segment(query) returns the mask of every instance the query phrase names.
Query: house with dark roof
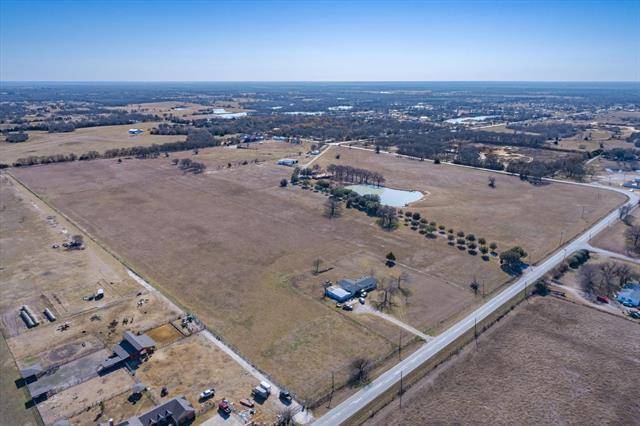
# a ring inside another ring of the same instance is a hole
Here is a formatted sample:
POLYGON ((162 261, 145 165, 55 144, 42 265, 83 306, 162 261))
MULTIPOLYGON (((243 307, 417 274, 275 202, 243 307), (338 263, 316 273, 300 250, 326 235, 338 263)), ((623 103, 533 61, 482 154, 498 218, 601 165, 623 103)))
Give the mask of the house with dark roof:
POLYGON ((118 424, 118 426, 177 426, 186 424, 194 420, 197 412, 183 396, 172 399, 138 416, 132 417, 118 424))
POLYGON ((155 349, 156 344, 154 340, 145 334, 137 335, 127 330, 123 335, 123 340, 113 347, 113 355, 102 362, 99 368, 101 372, 118 367, 128 361, 134 361, 144 356, 150 355, 155 349))
POLYGON ((350 279, 345 279, 339 280, 337 284, 343 289, 354 297, 358 295, 364 291, 369 292, 377 288, 377 279, 372 276, 365 276, 354 280, 350 279))

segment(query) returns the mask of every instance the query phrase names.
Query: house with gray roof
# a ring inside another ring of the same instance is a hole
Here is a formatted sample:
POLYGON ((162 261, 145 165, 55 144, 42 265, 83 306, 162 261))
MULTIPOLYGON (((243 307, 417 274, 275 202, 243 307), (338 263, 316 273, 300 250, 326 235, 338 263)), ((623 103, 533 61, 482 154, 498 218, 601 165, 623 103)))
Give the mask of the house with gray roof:
POLYGON ((196 411, 183 396, 172 399, 138 416, 132 417, 118 424, 118 426, 177 426, 186 424, 195 420, 196 411))
POLYGON ((339 280, 337 284, 343 289, 354 297, 358 295, 364 291, 369 292, 377 288, 377 279, 372 276, 365 276, 354 280, 352 279, 345 279, 339 280))

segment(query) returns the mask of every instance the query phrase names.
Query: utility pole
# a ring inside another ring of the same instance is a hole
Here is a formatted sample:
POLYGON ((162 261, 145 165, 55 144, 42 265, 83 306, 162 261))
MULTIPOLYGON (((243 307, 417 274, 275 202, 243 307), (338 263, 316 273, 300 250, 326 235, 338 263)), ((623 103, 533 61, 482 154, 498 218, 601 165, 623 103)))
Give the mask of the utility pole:
POLYGON ((484 280, 482 280, 482 296, 484 299, 485 295, 485 287, 484 280))
POLYGON ((328 404, 327 408, 329 408, 331 407, 332 399, 334 393, 335 387, 334 375, 334 371, 331 372, 332 384, 332 389, 330 395, 328 404))
POLYGON ((564 230, 561 230, 560 240, 559 245, 559 247, 562 246, 563 238, 564 230))
POLYGON ((399 396, 400 408, 402 408, 402 404, 403 386, 403 373, 401 369, 400 376, 400 389, 399 396))
POLYGON ((476 350, 478 346, 477 337, 478 337, 477 332, 477 317, 474 317, 474 337, 476 348, 476 350))
POLYGON ((401 361, 401 348, 402 330, 400 330, 398 345, 398 353, 399 361, 401 361))

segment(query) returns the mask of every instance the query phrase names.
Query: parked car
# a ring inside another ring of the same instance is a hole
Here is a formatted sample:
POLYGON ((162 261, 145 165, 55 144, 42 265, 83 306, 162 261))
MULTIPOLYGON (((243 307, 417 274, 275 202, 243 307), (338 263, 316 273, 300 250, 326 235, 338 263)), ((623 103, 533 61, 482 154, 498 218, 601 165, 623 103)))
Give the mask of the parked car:
POLYGON ((283 390, 280 390, 279 397, 280 399, 286 402, 290 402, 292 401, 292 397, 289 391, 285 389, 281 389, 283 390))
POLYGON ((365 304, 365 299, 364 297, 360 297, 359 299, 359 303, 363 305, 365 304))
POLYGON ((344 310, 349 311, 353 311, 353 309, 354 309, 352 304, 344 304, 342 308, 344 310))
POLYGON ((635 319, 640 319, 640 311, 631 311, 633 312, 629 312, 629 316, 630 316, 635 319))
POLYGON ((208 399, 214 396, 215 392, 214 389, 210 388, 211 389, 206 389, 202 392, 199 394, 199 398, 202 400, 208 399))
POLYGON ((609 300, 607 296, 597 296, 596 300, 601 303, 609 303, 609 300))

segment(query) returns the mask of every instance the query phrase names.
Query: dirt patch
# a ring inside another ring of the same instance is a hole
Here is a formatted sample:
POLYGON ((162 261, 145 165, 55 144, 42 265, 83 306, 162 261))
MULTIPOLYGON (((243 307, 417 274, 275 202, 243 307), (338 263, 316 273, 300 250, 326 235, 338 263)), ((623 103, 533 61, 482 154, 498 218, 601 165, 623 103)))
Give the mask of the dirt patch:
POLYGON ((481 337, 478 348, 470 344, 463 354, 455 358, 413 386, 403 397, 403 407, 399 409, 397 399, 367 423, 377 425, 400 424, 407 425, 431 423, 442 424, 460 423, 467 424, 561 424, 565 423, 614 424, 633 424, 640 414, 635 389, 640 378, 640 361, 637 356, 640 328, 632 322, 582 306, 549 298, 539 298, 523 304, 481 337))
POLYGON ((170 324, 165 324, 150 330, 145 333, 156 342, 158 348, 172 343, 184 337, 184 336, 173 324, 169 323, 170 324))
MULTIPOLYGON (((225 353, 199 333, 156 351, 148 362, 144 363, 137 371, 136 376, 140 381, 148 387, 149 394, 157 403, 161 403, 178 395, 184 395, 200 413, 211 410, 215 411, 217 403, 225 397, 239 406, 239 399, 251 398, 251 388, 257 384, 257 380, 225 353), (213 388, 216 392, 215 397, 206 401, 199 401, 199 393, 208 388, 213 388), (167 387, 169 394, 164 397, 160 396, 161 387, 167 387)), ((269 418, 274 421, 277 410, 273 396, 263 404, 258 406, 258 411, 270 413, 269 418)))
MULTIPOLYGON (((640 257, 638 253, 628 250, 627 247, 625 233, 628 227, 626 224, 619 220, 607 228, 590 241, 593 246, 624 255, 637 258, 640 257)), ((634 222, 637 223, 637 219, 639 214, 637 208, 632 214, 634 222)))
POLYGON ((80 413, 90 407, 98 405, 100 401, 112 399, 115 396, 128 391, 134 385, 134 380, 126 370, 121 369, 102 377, 97 377, 61 392, 54 395, 50 398, 37 406, 40 413, 45 423, 50 424, 57 420, 69 418, 80 413))

